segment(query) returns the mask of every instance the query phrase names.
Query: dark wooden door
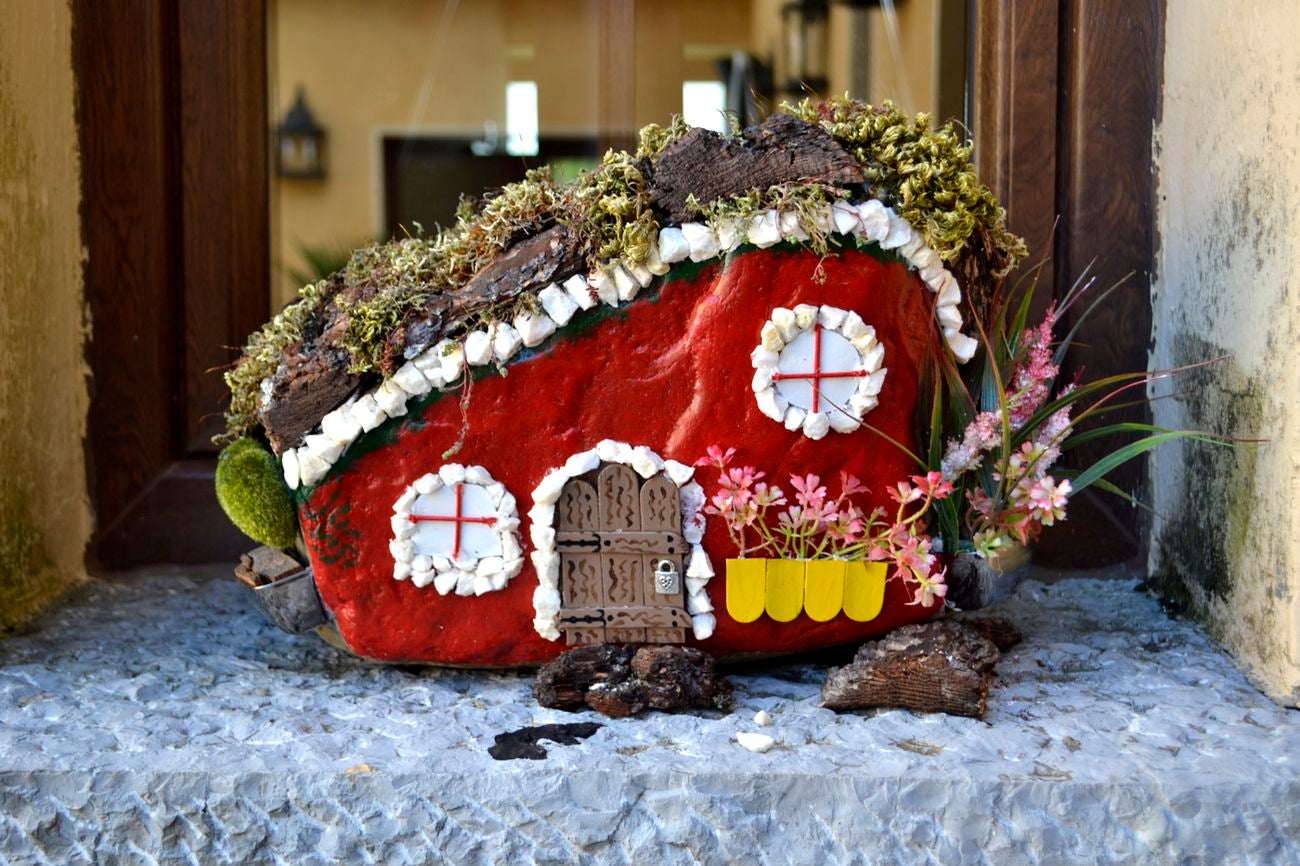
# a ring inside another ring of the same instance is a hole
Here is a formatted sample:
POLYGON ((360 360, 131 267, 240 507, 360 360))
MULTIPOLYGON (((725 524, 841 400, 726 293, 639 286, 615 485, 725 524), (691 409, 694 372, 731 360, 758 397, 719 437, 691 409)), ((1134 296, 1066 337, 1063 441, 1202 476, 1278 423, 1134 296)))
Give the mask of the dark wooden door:
MULTIPOLYGON (((1152 135, 1159 112, 1165 4, 1163 0, 978 0, 975 5, 972 123, 980 174, 1006 206, 1010 228, 1028 239, 1031 265, 1046 256, 1050 261, 1040 274, 1039 313, 1081 278, 1096 278, 1093 295, 1119 281, 1122 287, 1081 326, 1062 373, 1063 382, 1082 370, 1089 379, 1146 369, 1152 325, 1150 295, 1155 239, 1155 177, 1152 168, 1152 135)), ((1146 540, 1146 512, 1118 498, 1090 490, 1072 502, 1069 520, 1044 535, 1035 559, 1045 564, 1080 566, 1116 563, 1142 553, 1146 540)), ((1137 459, 1108 476, 1119 488, 1141 499, 1146 482, 1146 461, 1137 459)), ((1088 463, 1119 444, 1108 438, 1087 443, 1069 457, 1077 464, 1088 463)), ((1103 423, 1148 420, 1144 406, 1134 406, 1103 419, 1103 423)), ((1070 310, 1061 332, 1068 331, 1088 304, 1070 310)))
POLYGON ((151 562, 231 561, 250 545, 224 518, 212 493, 216 451, 209 440, 220 428, 226 393, 220 376, 250 332, 268 317, 269 274, 266 18, 264 0, 177 4, 163 0, 74 0, 74 45, 83 182, 83 229, 87 253, 84 277, 92 336, 88 353, 92 379, 87 462, 97 525, 91 565, 121 568, 151 562))
POLYGON ((682 570, 686 548, 681 532, 679 488, 661 474, 644 481, 632 470, 623 465, 609 464, 567 483, 556 508, 557 547, 560 554, 561 627, 569 644, 628 643, 681 643, 690 620, 685 610, 682 570), (677 575, 675 580, 658 581, 657 573, 677 575))

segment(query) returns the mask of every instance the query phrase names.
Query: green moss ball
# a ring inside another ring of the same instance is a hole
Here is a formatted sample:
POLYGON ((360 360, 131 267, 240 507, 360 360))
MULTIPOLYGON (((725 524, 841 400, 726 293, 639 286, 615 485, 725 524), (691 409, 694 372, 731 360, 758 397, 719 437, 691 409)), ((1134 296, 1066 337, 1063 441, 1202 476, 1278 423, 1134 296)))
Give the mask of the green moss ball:
POLYGON ((216 474, 216 492, 219 503, 234 525, 253 540, 265 545, 283 549, 294 548, 298 534, 296 513, 289 489, 284 481, 278 459, 256 439, 240 438, 224 449, 219 456, 216 474))

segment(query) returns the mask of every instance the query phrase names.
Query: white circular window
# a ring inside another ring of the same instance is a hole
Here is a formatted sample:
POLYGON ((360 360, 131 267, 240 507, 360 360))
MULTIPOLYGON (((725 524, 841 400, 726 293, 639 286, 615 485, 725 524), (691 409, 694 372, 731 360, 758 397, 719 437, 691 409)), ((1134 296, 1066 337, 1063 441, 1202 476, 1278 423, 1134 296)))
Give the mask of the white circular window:
POLYGON ((886 373, 883 363, 884 347, 877 341, 875 332, 857 313, 830 306, 799 305, 793 309, 776 308, 761 331, 761 342, 751 355, 755 372, 752 385, 759 410, 791 431, 800 430, 811 439, 820 439, 830 430, 846 433, 858 429, 865 414, 876 406, 886 373))
POLYGON ((515 498, 482 467, 447 463, 436 472, 421 477, 408 487, 395 503, 392 527, 395 536, 389 547, 395 561, 393 576, 398 580, 410 580, 417 588, 433 584, 439 594, 478 595, 503 588, 522 569, 523 559, 517 532, 519 526, 515 498))

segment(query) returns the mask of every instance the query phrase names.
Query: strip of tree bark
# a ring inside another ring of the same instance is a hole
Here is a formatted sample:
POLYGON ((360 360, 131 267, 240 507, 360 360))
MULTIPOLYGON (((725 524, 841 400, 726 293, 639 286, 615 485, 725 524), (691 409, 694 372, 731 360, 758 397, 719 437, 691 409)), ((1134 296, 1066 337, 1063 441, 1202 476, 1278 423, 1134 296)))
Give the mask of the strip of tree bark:
MULTIPOLYGON (((435 295, 424 308, 416 311, 387 338, 383 362, 384 371, 390 374, 402 363, 426 350, 489 306, 537 290, 582 271, 586 266, 577 240, 567 227, 557 225, 537 235, 521 239, 457 290, 435 295)), ((342 404, 367 378, 350 372, 350 356, 336 341, 346 328, 346 313, 331 303, 329 317, 317 338, 288 355, 272 378, 269 398, 258 416, 276 453, 298 446, 326 413, 342 404)))
POLYGON ((584 270, 586 265, 578 239, 566 226, 556 225, 536 235, 522 239, 471 278, 463 287, 435 296, 429 307, 414 313, 408 323, 404 323, 387 347, 388 361, 395 366, 401 359, 414 357, 441 339, 458 326, 489 306, 516 298, 525 293, 537 291, 584 270))
POLYGON ((771 116, 761 124, 746 130, 740 143, 714 132, 697 128, 668 145, 654 163, 650 195, 654 204, 679 223, 691 220, 694 215, 686 204, 691 194, 700 205, 707 205, 721 198, 788 182, 814 182, 845 185, 859 185, 865 181, 861 165, 822 128, 779 112, 771 116))

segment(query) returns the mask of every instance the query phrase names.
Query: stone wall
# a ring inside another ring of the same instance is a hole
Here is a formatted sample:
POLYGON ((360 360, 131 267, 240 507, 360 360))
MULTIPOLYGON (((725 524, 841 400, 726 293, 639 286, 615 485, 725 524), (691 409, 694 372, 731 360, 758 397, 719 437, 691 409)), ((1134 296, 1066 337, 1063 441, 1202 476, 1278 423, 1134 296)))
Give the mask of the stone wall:
POLYGON ((1300 44, 1294 37, 1294 6, 1284 0, 1256 3, 1248 15, 1236 4, 1201 2, 1170 4, 1166 25, 1163 116, 1156 132, 1159 246, 1154 294, 1154 369, 1225 356, 1220 363, 1157 385, 1152 393, 1181 395, 1155 403, 1155 423, 1170 427, 1194 427, 1235 436, 1268 438, 1265 444, 1228 450, 1189 446, 1165 448, 1153 460, 1154 522, 1150 564, 1153 577, 1169 600, 1195 614, 1237 657, 1268 694, 1290 704, 1300 703, 1300 428, 1300 78, 1300 44))
POLYGON ((72 14, 66 2, 6 3, 0 34, 0 427, 0 634, 24 620, 83 573, 83 555, 91 529, 83 448, 88 403, 87 368, 83 352, 89 326, 82 288, 82 250, 79 219, 80 183, 72 60, 72 14))

